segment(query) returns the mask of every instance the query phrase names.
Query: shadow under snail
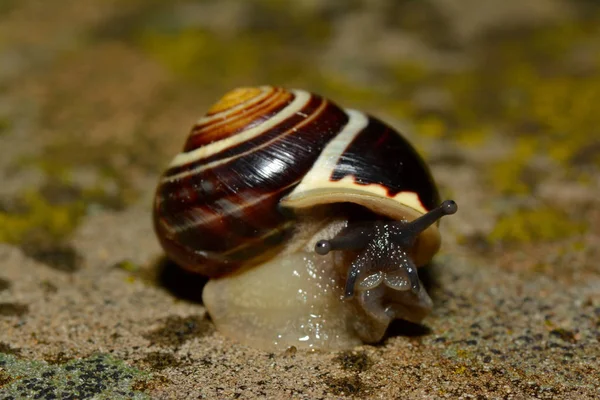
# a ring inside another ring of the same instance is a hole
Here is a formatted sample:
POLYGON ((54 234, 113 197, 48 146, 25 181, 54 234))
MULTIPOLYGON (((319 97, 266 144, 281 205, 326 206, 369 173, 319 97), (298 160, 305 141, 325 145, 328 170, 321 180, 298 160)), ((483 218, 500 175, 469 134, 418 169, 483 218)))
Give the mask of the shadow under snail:
POLYGON ((329 100, 302 90, 288 90, 277 87, 238 88, 226 94, 194 125, 182 151, 172 161, 160 179, 153 207, 155 230, 167 256, 184 268, 210 277, 203 291, 203 301, 218 330, 225 335, 244 344, 267 350, 288 348, 345 349, 363 343, 375 343, 382 339, 390 322, 397 318, 419 323, 429 312, 433 304, 418 278, 417 267, 428 263, 440 247, 439 218, 457 212, 456 202, 449 200, 440 203, 439 194, 427 166, 411 145, 397 131, 375 118, 358 111, 341 108, 329 100))

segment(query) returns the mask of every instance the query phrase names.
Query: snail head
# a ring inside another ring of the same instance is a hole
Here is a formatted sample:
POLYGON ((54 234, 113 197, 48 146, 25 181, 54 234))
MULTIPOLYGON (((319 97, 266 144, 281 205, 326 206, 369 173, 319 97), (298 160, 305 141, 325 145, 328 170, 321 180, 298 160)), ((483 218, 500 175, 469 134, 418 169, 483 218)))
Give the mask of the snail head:
MULTIPOLYGON (((412 292, 415 296, 419 296, 421 287, 415 263, 411 260, 410 253, 420 233, 439 220, 443 216, 453 214, 457 211, 457 204, 451 200, 446 200, 437 207, 412 221, 375 221, 350 224, 331 239, 318 241, 315 246, 315 252, 321 255, 327 254, 331 251, 358 251, 359 255, 354 259, 348 269, 344 292, 344 298, 348 300, 353 298, 359 291, 364 298, 371 293, 372 298, 377 297, 375 289, 380 288, 388 288, 398 292, 412 292)), ((389 313, 393 310, 389 310, 384 308, 381 312, 389 313)), ((382 302, 381 299, 372 301, 382 302)))

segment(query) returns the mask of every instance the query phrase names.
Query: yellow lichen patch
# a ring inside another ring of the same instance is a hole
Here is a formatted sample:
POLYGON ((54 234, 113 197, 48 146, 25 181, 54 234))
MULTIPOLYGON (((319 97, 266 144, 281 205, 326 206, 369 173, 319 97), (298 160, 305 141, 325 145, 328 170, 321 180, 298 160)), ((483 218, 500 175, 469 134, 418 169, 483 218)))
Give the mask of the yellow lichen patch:
POLYGON ((467 371, 467 367, 463 365, 459 365, 461 366, 457 366, 454 371, 455 374, 462 375, 466 373, 467 371))
MULTIPOLYGON (((570 22, 532 30, 515 41, 513 36, 500 34, 489 42, 472 64, 460 70, 443 72, 429 70, 424 66, 403 64, 390 67, 388 72, 393 78, 396 92, 401 92, 403 97, 409 99, 423 86, 439 88, 440 93, 445 93, 448 100, 432 113, 427 109, 432 104, 426 103, 400 108, 403 114, 397 116, 414 121, 421 133, 436 138, 443 137, 456 140, 461 144, 474 147, 483 145, 496 132, 501 132, 509 140, 526 136, 535 142, 535 154, 547 157, 569 168, 574 164, 600 163, 600 147, 590 147, 597 135, 595 130, 600 124, 600 115, 594 106, 600 103, 600 49, 596 44, 600 38, 600 26, 591 18, 585 21, 570 22)), ((496 165, 493 174, 504 175, 510 180, 521 172, 525 164, 506 159, 506 165, 496 165)), ((527 190, 521 185, 510 182, 499 187, 503 191, 523 193, 527 190)))
POLYGON ((442 119, 438 117, 434 116, 430 116, 417 121, 415 129, 418 133, 431 138, 440 138, 446 135, 447 129, 446 125, 442 119))
POLYGON ((121 270, 133 273, 139 271, 140 267, 140 266, 129 260, 124 260, 121 262, 117 263, 114 267, 121 270))
POLYGON ((513 213, 500 218, 489 236, 490 241, 507 243, 516 242, 531 242, 560 240, 584 233, 587 227, 585 223, 571 220, 563 213, 559 211, 548 207, 542 206, 542 207, 529 210, 518 210, 513 213))
POLYGON ((600 123, 600 117, 596 105, 600 103, 600 76, 594 79, 588 79, 584 81, 566 80, 558 80, 540 85, 535 93, 535 105, 532 109, 532 114, 536 119, 546 122, 548 134, 552 140, 548 148, 548 154, 556 160, 562 162, 567 161, 578 151, 589 145, 592 141, 597 128, 600 123))
POLYGON ((417 84, 421 83, 431 78, 431 72, 422 64, 415 62, 405 62, 390 67, 390 73, 396 83, 406 88, 417 87, 417 84))
POLYGON ((0 211, 0 242, 19 243, 29 239, 36 239, 42 236, 48 236, 53 239, 61 239, 68 235, 76 226, 85 209, 84 203, 80 201, 62 205, 52 205, 37 192, 32 191, 23 195, 20 206, 24 210, 21 212, 12 212, 0 211))
POLYGON ((49 243, 58 242, 66 238, 78 225, 81 219, 92 209, 103 209, 120 210, 126 206, 128 199, 116 185, 114 180, 101 176, 87 186, 83 187, 72 182, 69 170, 63 165, 53 163, 42 159, 43 163, 35 165, 47 174, 45 182, 38 189, 26 191, 11 198, 0 199, 0 242, 7 242, 17 244, 44 242, 49 243))
POLYGON ((548 156, 556 161, 563 163, 569 161, 592 142, 596 128, 600 123, 600 115, 594 106, 600 102, 600 75, 596 72, 600 66, 600 51, 596 45, 586 49, 590 56, 577 62, 572 50, 579 46, 584 50, 590 37, 600 37, 598 27, 574 24, 565 25, 538 31, 522 43, 507 43, 501 57, 505 59, 506 67, 499 79, 506 86, 500 106, 500 118, 509 125, 513 134, 533 134, 537 140, 537 152, 548 156))
POLYGON ((12 126, 12 121, 8 118, 1 116, 0 117, 0 136, 1 136, 9 131, 12 126))
POLYGON ((327 97, 337 102, 340 106, 348 108, 359 108, 366 111, 370 108, 375 108, 382 103, 382 97, 372 88, 359 85, 355 82, 350 81, 338 75, 332 74, 320 73, 314 80, 316 89, 314 91, 327 97))
POLYGON ((224 87, 232 87, 253 84, 284 84, 302 72, 303 66, 300 55, 286 53, 279 36, 255 32, 230 37, 199 29, 188 29, 177 32, 144 31, 138 34, 136 40, 143 51, 159 62, 177 77, 187 81, 205 85, 220 90, 224 87))
POLYGON ((385 112, 394 117, 403 120, 414 121, 415 123, 419 122, 411 116, 415 113, 413 105, 407 99, 401 98, 397 98, 395 99, 389 99, 384 106, 381 107, 385 112))
MULTIPOLYGON (((46 185, 73 186, 73 175, 86 169, 89 181, 81 189, 81 198, 87 203, 98 203, 111 209, 121 209, 137 200, 138 190, 128 173, 132 171, 137 172, 134 167, 142 167, 153 172, 158 169, 159 164, 151 165, 156 159, 156 147, 141 139, 135 143, 139 144, 135 148, 116 143, 107 143, 101 146, 92 146, 72 140, 55 140, 45 148, 44 154, 40 157, 24 157, 15 162, 15 168, 24 169, 30 168, 40 170, 47 178, 46 185), (125 168, 123 162, 129 162, 125 168)), ((161 162, 160 167, 165 167, 161 162)))
POLYGON ((258 41, 247 41, 240 37, 235 43, 230 43, 226 40, 203 30, 185 30, 174 34, 165 34, 150 31, 141 33, 138 40, 142 48, 164 65, 172 72, 181 77, 202 82, 213 82, 229 86, 234 82, 244 77, 256 76, 260 66, 258 56, 261 52, 258 41))
POLYGON ((451 117, 455 125, 459 127, 476 127, 485 122, 491 122, 490 113, 489 108, 494 108, 489 106, 490 99, 496 97, 492 94, 496 91, 491 82, 486 81, 480 70, 468 70, 452 74, 444 75, 439 78, 440 86, 449 93, 453 101, 453 108, 447 111, 451 117))
POLYGON ((472 358, 472 353, 466 350, 460 348, 456 350, 456 357, 459 358, 467 359, 472 358))
POLYGON ((526 168, 531 158, 538 150, 539 145, 535 139, 525 137, 518 139, 515 147, 506 158, 493 164, 489 170, 489 177, 486 182, 499 193, 506 194, 527 194, 531 191, 525 175, 526 168))
POLYGON ((474 148, 485 144, 487 138, 491 136, 490 128, 486 126, 483 125, 469 128, 465 128, 457 131, 456 135, 457 140, 462 146, 474 148))

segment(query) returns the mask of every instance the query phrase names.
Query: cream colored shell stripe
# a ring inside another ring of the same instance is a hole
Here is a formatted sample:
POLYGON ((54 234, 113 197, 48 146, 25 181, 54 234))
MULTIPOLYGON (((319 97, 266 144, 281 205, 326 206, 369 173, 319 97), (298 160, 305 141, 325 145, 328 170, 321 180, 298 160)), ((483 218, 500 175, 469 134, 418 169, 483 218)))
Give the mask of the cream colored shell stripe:
POLYGON ((338 161, 346 149, 352 142, 369 124, 369 119, 364 113, 354 110, 344 110, 349 117, 349 121, 342 131, 332 140, 327 145, 323 150, 313 166, 294 190, 280 201, 283 207, 298 208, 308 207, 318 204, 326 203, 325 198, 333 198, 332 193, 338 192, 351 197, 354 194, 360 197, 387 198, 421 213, 427 212, 415 192, 400 192, 391 198, 386 188, 379 184, 360 185, 356 183, 353 176, 346 176, 337 182, 330 179, 338 161))
POLYGON ((268 86, 260 87, 261 92, 259 95, 250 98, 234 106, 221 111, 211 115, 207 115, 202 117, 198 120, 196 124, 202 126, 208 125, 213 123, 221 123, 227 120, 230 115, 239 111, 245 109, 252 107, 252 105, 260 102, 266 98, 273 95, 275 91, 275 88, 268 86))
MULTIPOLYGON (((179 153, 173 160, 169 166, 169 168, 185 165, 200 160, 224 150, 235 145, 249 140, 259 136, 265 132, 279 124, 295 114, 299 114, 304 107, 309 101, 311 97, 310 93, 299 90, 294 90, 295 99, 287 106, 271 118, 251 128, 232 136, 184 153, 179 153)), ((199 171, 192 169, 181 173, 164 177, 163 182, 173 181, 189 175, 195 174, 199 171)), ((201 170, 210 166, 201 166, 201 170)))

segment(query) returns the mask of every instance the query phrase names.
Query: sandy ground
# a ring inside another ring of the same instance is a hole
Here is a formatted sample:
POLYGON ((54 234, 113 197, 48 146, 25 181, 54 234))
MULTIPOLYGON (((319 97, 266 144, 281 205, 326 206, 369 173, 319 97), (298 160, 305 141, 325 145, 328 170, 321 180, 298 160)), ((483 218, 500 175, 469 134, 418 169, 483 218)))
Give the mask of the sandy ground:
POLYGON ((364 398, 591 399, 600 397, 600 206, 598 107, 600 96, 600 10, 595 3, 540 0, 524 2, 437 1, 305 2, 292 6, 268 1, 60 1, 6 1, 0 3, 0 399, 161 398, 364 398), (159 173, 181 146, 191 123, 222 93, 237 85, 272 83, 321 91, 343 104, 366 109, 404 130, 429 162, 443 195, 459 202, 460 212, 442 222, 443 246, 435 261, 422 272, 436 307, 421 325, 394 322, 384 342, 341 352, 265 352, 240 345, 217 333, 200 300, 205 279, 187 274, 165 259, 152 230, 150 207, 159 173))

